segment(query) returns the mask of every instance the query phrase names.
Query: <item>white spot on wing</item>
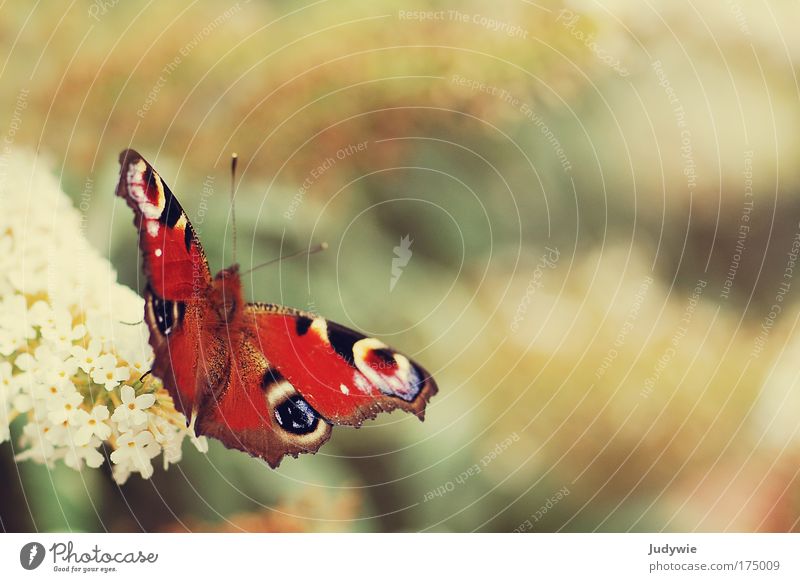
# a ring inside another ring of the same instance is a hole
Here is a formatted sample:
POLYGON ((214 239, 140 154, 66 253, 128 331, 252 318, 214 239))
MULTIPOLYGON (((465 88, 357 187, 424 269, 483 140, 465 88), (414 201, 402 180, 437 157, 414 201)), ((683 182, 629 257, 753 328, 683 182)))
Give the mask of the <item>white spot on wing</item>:
POLYGON ((317 335, 322 340, 326 343, 330 343, 328 336, 327 327, 327 323, 325 319, 321 318, 314 318, 310 326, 310 330, 313 330, 317 335))
POLYGON ((349 393, 349 389, 346 385, 342 384, 340 384, 340 389, 343 394, 348 395, 349 393))
POLYGON ((153 237, 157 237, 159 230, 159 225, 158 221, 154 220, 146 220, 146 228, 149 235, 153 237))
POLYGON ((357 372, 354 375, 354 379, 356 386, 362 393, 367 394, 372 394, 372 387, 369 381, 365 378, 363 374, 357 372))
POLYGON ((145 187, 144 174, 146 168, 146 164, 143 160, 139 160, 136 164, 129 164, 127 175, 128 193, 137 204, 143 215, 148 219, 155 219, 159 218, 163 210, 165 203, 163 187, 160 179, 154 171, 155 183, 158 193, 157 204, 152 204, 148 199, 145 187))
POLYGON ((126 175, 129 195, 140 205, 147 200, 144 188, 143 173, 146 167, 144 161, 140 160, 137 164, 129 164, 128 170, 126 175))
POLYGON ((357 369, 374 385, 384 394, 398 396, 408 401, 415 396, 414 390, 416 378, 409 360, 403 355, 393 352, 396 366, 387 373, 375 369, 367 363, 367 357, 372 350, 384 349, 388 348, 384 343, 374 338, 365 338, 353 344, 353 356, 357 369))
POLYGON ((376 338, 364 338, 354 343, 353 348, 353 356, 356 363, 366 363, 366 357, 372 350, 387 349, 388 346, 376 338))
POLYGON ((154 253, 156 257, 161 257, 162 255, 162 250, 159 248, 155 250, 154 253))

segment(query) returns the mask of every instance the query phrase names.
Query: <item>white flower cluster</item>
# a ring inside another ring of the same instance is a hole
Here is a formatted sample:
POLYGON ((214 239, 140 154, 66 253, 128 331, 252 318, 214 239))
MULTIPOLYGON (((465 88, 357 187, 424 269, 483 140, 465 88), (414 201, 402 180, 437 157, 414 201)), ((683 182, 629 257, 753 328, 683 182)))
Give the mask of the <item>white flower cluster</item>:
POLYGON ((115 480, 122 484, 134 471, 147 479, 153 474, 152 460, 161 453, 164 468, 180 460, 183 439, 188 435, 200 451, 207 451, 206 439, 189 434, 184 416, 176 411, 171 398, 159 381, 150 375, 140 379, 149 369, 153 356, 142 319, 143 300, 131 290, 116 282, 116 275, 108 262, 93 250, 83 235, 81 217, 58 184, 35 157, 7 151, 0 189, 0 443, 11 440, 11 423, 22 425, 16 460, 28 459, 51 466, 57 459, 77 470, 101 467, 109 451, 115 480))

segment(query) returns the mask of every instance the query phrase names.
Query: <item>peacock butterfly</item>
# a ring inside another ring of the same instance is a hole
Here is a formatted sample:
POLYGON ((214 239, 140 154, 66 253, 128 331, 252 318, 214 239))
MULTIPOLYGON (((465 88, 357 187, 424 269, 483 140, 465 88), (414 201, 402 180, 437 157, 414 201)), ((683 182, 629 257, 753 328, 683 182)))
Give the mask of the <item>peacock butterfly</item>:
POLYGON ((275 469, 285 454, 314 453, 330 438, 333 425, 360 426, 364 420, 398 407, 423 419, 427 402, 438 391, 435 382, 423 368, 381 342, 307 312, 279 305, 245 302, 237 264, 212 275, 196 233, 178 201, 150 164, 139 153, 128 149, 120 154, 121 173, 116 192, 134 211, 146 278, 144 318, 150 333, 149 341, 156 355, 151 372, 163 382, 179 410, 193 423, 195 434, 218 438, 224 445, 262 458, 275 469))

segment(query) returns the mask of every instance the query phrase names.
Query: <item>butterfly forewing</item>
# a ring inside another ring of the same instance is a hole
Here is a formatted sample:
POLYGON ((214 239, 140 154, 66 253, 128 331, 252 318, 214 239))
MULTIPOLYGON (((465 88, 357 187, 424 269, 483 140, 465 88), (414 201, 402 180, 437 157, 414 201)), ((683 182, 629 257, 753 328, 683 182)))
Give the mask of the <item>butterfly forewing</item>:
POLYGON ((169 301, 187 302, 208 292, 211 281, 210 270, 204 252, 186 215, 176 198, 154 169, 135 150, 126 150, 120 154, 121 171, 117 194, 126 200, 135 213, 134 223, 139 231, 139 242, 144 261, 144 268, 150 288, 159 298, 169 301))

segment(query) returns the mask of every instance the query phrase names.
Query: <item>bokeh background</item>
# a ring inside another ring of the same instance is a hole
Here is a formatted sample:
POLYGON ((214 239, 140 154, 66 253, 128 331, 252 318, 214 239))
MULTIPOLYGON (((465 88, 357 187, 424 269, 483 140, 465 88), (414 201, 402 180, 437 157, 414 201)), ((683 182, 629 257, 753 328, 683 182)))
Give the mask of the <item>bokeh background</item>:
POLYGON ((14 462, 10 444, 0 446, 2 528, 11 531, 790 531, 800 523, 799 340, 793 242, 800 232, 800 164, 798 82, 800 5, 790 1, 692 3, 683 1, 603 2, 272 1, 183 3, 81 0, 56 5, 12 0, 0 6, 0 130, 16 126, 9 147, 34 150, 48 162, 85 217, 86 235, 114 264, 123 283, 142 289, 135 233, 128 210, 113 196, 120 150, 133 146, 151 161, 183 202, 216 270, 232 262, 228 159, 233 150, 242 158, 236 205, 239 260, 244 268, 327 240, 330 251, 261 269, 246 277, 247 298, 306 308, 383 339, 424 363, 441 386, 424 423, 395 412, 355 430, 340 427, 317 455, 285 460, 278 470, 213 442, 207 456, 185 447, 183 462, 145 481, 134 475, 123 487, 114 484, 107 466, 82 471, 14 462), (393 251, 407 235, 412 241, 410 259, 392 288, 393 251))

